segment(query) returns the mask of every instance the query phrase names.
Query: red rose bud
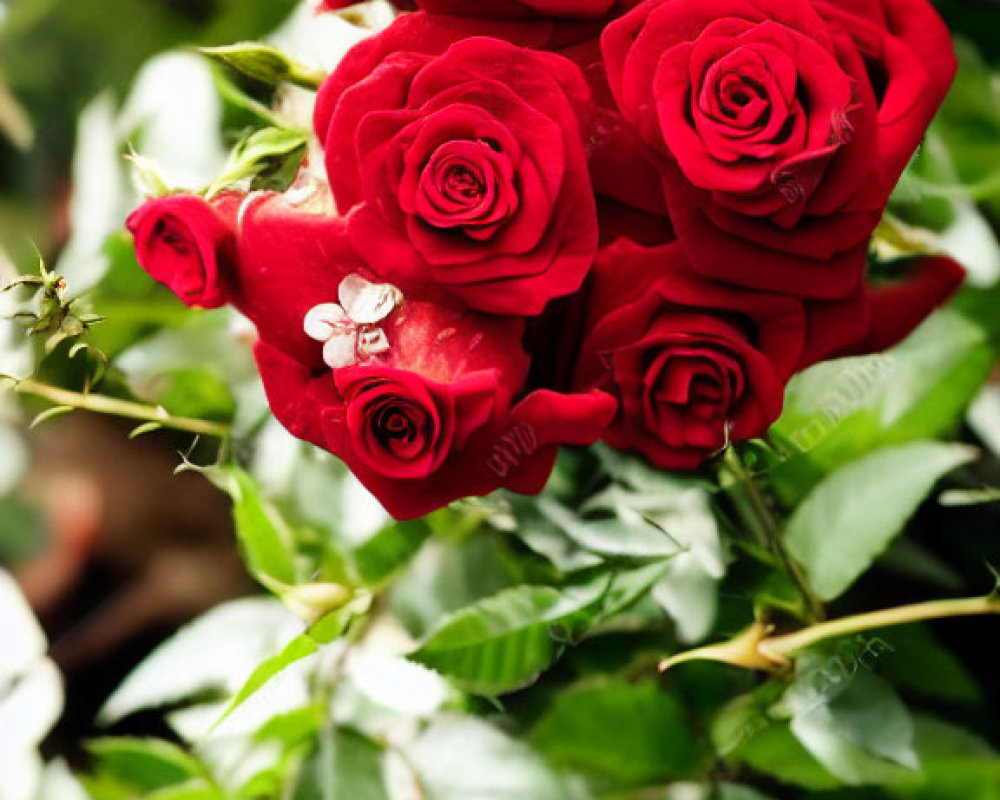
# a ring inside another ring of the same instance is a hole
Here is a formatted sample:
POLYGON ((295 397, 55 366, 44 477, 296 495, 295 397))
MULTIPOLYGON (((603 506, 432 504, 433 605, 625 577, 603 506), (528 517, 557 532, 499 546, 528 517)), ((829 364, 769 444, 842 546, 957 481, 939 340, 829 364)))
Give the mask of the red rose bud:
POLYGON ((208 308, 220 307, 230 299, 230 284, 236 247, 230 219, 234 214, 239 200, 233 196, 222 196, 214 206, 199 197, 191 195, 174 195, 148 201, 128 217, 127 226, 134 238, 138 262, 155 280, 167 286, 187 305, 208 308))
POLYGON ((847 297, 862 284, 867 243, 894 186, 947 91, 956 68, 950 35, 927 0, 648 0, 609 25, 601 38, 611 90, 623 115, 659 159, 663 187, 676 232, 695 269, 708 276, 753 288, 824 299, 847 297))
POLYGON ((763 434, 781 412, 784 386, 802 356, 807 322, 800 302, 791 298, 758 293, 706 281, 691 270, 678 244, 645 249, 623 239, 600 253, 595 268, 589 331, 583 345, 575 383, 578 388, 600 387, 618 398, 620 410, 604 439, 614 447, 643 453, 654 465, 664 469, 692 469, 731 440, 742 440, 763 434))
POLYGON ((401 51, 385 57, 366 79, 339 95, 342 79, 337 70, 321 91, 318 132, 325 145, 331 187, 341 209, 357 207, 350 220, 351 240, 368 262, 392 267, 383 277, 399 283, 434 283, 471 308, 492 313, 538 315, 549 300, 578 290, 592 261, 598 242, 597 216, 581 133, 581 116, 589 115, 589 92, 576 64, 555 55, 527 50, 487 37, 461 40, 437 56, 401 51))

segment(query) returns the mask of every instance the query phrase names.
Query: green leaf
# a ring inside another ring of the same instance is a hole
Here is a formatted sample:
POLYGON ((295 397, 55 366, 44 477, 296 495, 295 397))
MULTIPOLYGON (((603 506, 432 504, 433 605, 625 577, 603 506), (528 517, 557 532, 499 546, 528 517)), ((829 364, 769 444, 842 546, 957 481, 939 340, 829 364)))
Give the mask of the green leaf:
POLYGON ((293 800, 330 800, 336 798, 344 798, 350 800, 390 800, 382 765, 383 748, 364 735, 351 729, 341 727, 332 732, 328 729, 323 731, 320 738, 320 745, 303 767, 293 795, 293 800))
POLYGON ((704 800, 771 800, 770 796, 764 794, 753 788, 730 783, 720 783, 715 787, 716 793, 707 795, 704 800))
POLYGON ((227 800, 225 794, 218 788, 203 780, 197 780, 179 785, 160 789, 147 795, 143 800, 227 800))
POLYGON ((408 756, 428 800, 568 800, 576 796, 533 750, 521 742, 508 737, 482 720, 460 715, 444 715, 437 718, 410 749, 408 756))
POLYGON ((974 798, 978 800, 1000 800, 1000 755, 984 741, 965 730, 943 721, 918 715, 915 719, 915 744, 922 766, 921 771, 900 776, 885 788, 890 797, 917 800, 928 798, 974 798))
POLYGON ((224 171, 204 193, 210 198, 222 191, 250 181, 249 189, 270 189, 283 190, 291 183, 302 161, 308 141, 307 133, 295 129, 280 127, 269 127, 251 133, 234 148, 224 171), (268 181, 268 175, 274 180, 268 181))
POLYGON ((842 784, 828 772, 802 745, 791 732, 788 722, 772 722, 752 730, 752 734, 745 737, 731 757, 733 761, 745 763, 759 773, 773 777, 782 782, 815 791, 839 788, 842 784))
POLYGON ((144 793, 182 784, 205 776, 204 767, 192 756, 174 745, 162 740, 121 737, 97 739, 88 743, 87 748, 96 760, 95 770, 98 774, 112 778, 130 789, 144 793))
POLYGON ((165 376, 165 383, 157 395, 156 402, 174 416, 221 421, 230 421, 235 411, 235 401, 226 383, 218 373, 208 368, 196 368, 176 370, 165 376))
POLYGON ((215 724, 215 728, 244 702, 284 669, 301 660, 316 653, 319 649, 316 641, 307 635, 303 634, 294 638, 284 647, 280 653, 266 660, 257 666, 232 700, 215 724))
POLYGON ((213 727, 217 727, 235 710, 273 678, 289 666, 318 652, 319 648, 334 641, 345 632, 354 619, 368 610, 371 599, 367 596, 360 596, 341 608, 331 612, 321 618, 305 632, 291 639, 278 654, 264 661, 256 667, 216 722, 213 727))
POLYGON ((298 621, 276 600, 269 597, 252 597, 229 602, 218 606, 184 627, 153 651, 122 683, 106 702, 97 719, 104 725, 112 724, 137 711, 165 706, 206 694, 227 697, 246 679, 248 665, 257 663, 287 640, 287 628, 298 621))
POLYGON ((326 713, 324 708, 318 703, 276 715, 259 727, 254 734, 254 741, 261 742, 272 740, 280 742, 283 748, 287 750, 302 745, 310 744, 318 738, 326 713))
POLYGON ((772 469, 771 482, 786 506, 795 507, 814 485, 840 466, 880 448, 952 434, 961 424, 968 405, 986 380, 997 353, 984 328, 956 310, 945 309, 934 314, 903 343, 884 354, 838 360, 819 364, 794 377, 787 388, 785 411, 770 433, 784 454, 781 462, 772 469))
POLYGON ((924 442, 882 450, 848 465, 835 473, 814 489, 789 520, 784 539, 790 552, 804 566, 811 585, 822 599, 831 600, 843 593, 902 530, 907 521, 942 476, 975 458, 976 452, 967 446, 924 442))
POLYGON ((603 682, 575 687, 560 695, 531 731, 530 742, 553 763, 600 776, 620 786, 635 786, 666 781, 693 769, 699 762, 698 748, 686 722, 683 710, 677 701, 650 681, 633 685, 615 682, 603 682))
POLYGON ((164 426, 160 423, 156 422, 148 422, 136 426, 129 434, 129 439, 135 439, 153 432, 163 429, 164 426))
POLYGON ((387 526, 352 551, 353 576, 362 586, 377 587, 383 585, 410 562, 415 557, 431 534, 430 527, 424 519, 410 521, 396 522, 387 526))
MULTIPOLYGON (((14 495, 0 498, 0 562, 10 567, 39 555, 46 550, 51 532, 40 510, 14 495)), ((11 625, 8 617, 4 625, 11 625)), ((5 459, 11 452, 6 450, 5 459)), ((0 435, 0 445, 4 444, 0 435)))
POLYGON ((468 691, 489 696, 501 694, 529 684, 556 660, 567 645, 575 644, 598 621, 614 616, 649 590, 664 573, 665 565, 659 564, 635 570, 604 575, 586 584, 557 589, 549 587, 525 586, 510 589, 466 607, 447 618, 409 658, 449 677, 468 691))
POLYGON ((221 62, 258 81, 272 86, 282 82, 288 82, 312 90, 318 89, 326 75, 296 62, 275 48, 261 43, 246 42, 227 46, 202 48, 200 52, 212 59, 221 62))
POLYGON ((975 680, 956 655, 936 641, 927 625, 914 624, 881 631, 880 636, 887 641, 892 650, 891 656, 879 661, 878 673, 896 686, 930 697, 953 703, 973 704, 982 701, 982 691, 975 680), (913 669, 913 664, 921 663, 921 669, 913 669))
POLYGON ((233 515, 237 533, 244 553, 248 568, 253 574, 266 576, 284 584, 294 584, 296 579, 296 570, 293 556, 294 546, 291 535, 278 513, 261 498, 257 484, 249 474, 237 467, 230 466, 219 469, 213 479, 230 494, 233 501, 233 515))
MULTIPOLYGON (((853 751, 857 747, 867 756, 913 769, 917 768, 918 762, 913 746, 913 725, 906 708, 888 683, 867 669, 863 668, 852 674, 845 670, 840 676, 844 682, 820 704, 809 703, 792 718, 791 729, 807 749, 837 777, 849 783, 864 781, 869 777, 869 759, 858 757, 853 751)), ((796 683, 818 673, 807 664, 803 664, 796 683)), ((828 657, 815 653, 813 663, 821 667, 829 662, 828 657)), ((820 674, 825 681, 829 678, 830 670, 827 666, 820 674)), ((873 777, 880 778, 884 771, 876 766, 873 777)))
POLYGON ((436 538, 427 542, 420 557, 392 583, 390 598, 393 613, 404 625, 414 639, 422 640, 436 627, 445 616, 515 585, 503 563, 497 537, 484 533, 472 536, 457 543, 448 545, 436 538))
POLYGON ((348 798, 355 800, 391 800, 382 769, 382 748, 368 738, 349 729, 339 728, 336 733, 334 744, 334 765, 333 796, 348 798))
POLYGON ((681 545, 666 532, 633 511, 626 519, 616 518, 597 520, 585 520, 558 503, 548 498, 542 498, 537 501, 540 511, 583 549, 609 557, 632 560, 665 559, 676 555, 682 550, 681 545))

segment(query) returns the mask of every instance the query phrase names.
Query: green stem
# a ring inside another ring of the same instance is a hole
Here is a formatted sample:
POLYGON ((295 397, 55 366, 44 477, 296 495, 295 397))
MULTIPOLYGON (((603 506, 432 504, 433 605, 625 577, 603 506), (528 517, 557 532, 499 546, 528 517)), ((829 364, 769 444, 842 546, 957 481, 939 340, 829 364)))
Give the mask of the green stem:
POLYGON ((991 614, 1000 614, 1000 599, 991 596, 982 597, 932 601, 876 611, 823 622, 793 633, 768 638, 761 643, 763 652, 784 657, 824 640, 874 629, 890 627, 922 621, 955 617, 991 614))
POLYGON ((923 621, 973 615, 1000 614, 1000 598, 992 594, 984 597, 932 601, 865 613, 819 623, 793 633, 771 636, 772 627, 758 622, 729 641, 700 648, 675 655, 661 662, 659 669, 664 671, 680 663, 697 660, 713 660, 747 668, 779 673, 789 669, 792 654, 825 640, 871 630, 923 621))
POLYGON ((753 515, 753 523, 762 529, 767 547, 772 553, 795 586, 803 601, 809 621, 822 620, 825 616, 825 611, 822 603, 813 592, 804 573, 798 564, 787 552, 781 539, 781 531, 763 498, 757 484, 741 462, 738 454, 731 450, 727 457, 728 465, 735 473, 740 487, 748 501, 749 509, 753 515))
POLYGON ((80 393, 43 384, 31 379, 14 380, 14 391, 20 394, 38 397, 60 406, 157 424, 168 428, 227 440, 230 434, 229 426, 200 419, 173 416, 160 407, 111 398, 106 396, 80 393))

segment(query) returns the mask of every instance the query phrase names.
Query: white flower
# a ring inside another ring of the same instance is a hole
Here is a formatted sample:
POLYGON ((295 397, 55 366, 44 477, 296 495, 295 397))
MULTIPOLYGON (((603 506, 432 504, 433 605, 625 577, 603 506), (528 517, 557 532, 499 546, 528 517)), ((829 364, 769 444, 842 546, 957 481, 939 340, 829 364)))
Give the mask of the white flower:
POLYGON ((325 364, 335 369, 366 362, 388 351, 390 346, 384 331, 378 326, 403 302, 403 296, 399 289, 389 284, 373 284, 357 274, 346 277, 341 283, 338 292, 340 303, 326 303, 315 306, 305 315, 304 330, 309 337, 324 344, 323 352, 325 364))

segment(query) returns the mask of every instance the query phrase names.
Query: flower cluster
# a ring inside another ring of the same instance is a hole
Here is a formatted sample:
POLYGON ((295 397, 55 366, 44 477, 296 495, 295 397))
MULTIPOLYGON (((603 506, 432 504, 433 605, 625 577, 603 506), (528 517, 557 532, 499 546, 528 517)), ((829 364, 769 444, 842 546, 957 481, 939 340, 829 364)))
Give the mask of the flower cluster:
POLYGON ((234 305, 257 325, 256 356, 273 411, 290 432, 338 455, 396 517, 417 516, 458 498, 504 487, 529 494, 543 488, 560 445, 585 445, 602 438, 665 469, 694 469, 727 443, 762 435, 780 413, 785 384, 795 372, 823 358, 881 349, 897 341, 958 286, 962 271, 945 257, 911 263, 900 281, 875 285, 866 278, 868 244, 894 186, 949 87, 956 66, 948 32, 924 0, 418 0, 385 30, 358 44, 318 90, 314 121, 329 183, 269 193, 170 196, 149 201, 129 219, 142 266, 192 306, 234 305))

